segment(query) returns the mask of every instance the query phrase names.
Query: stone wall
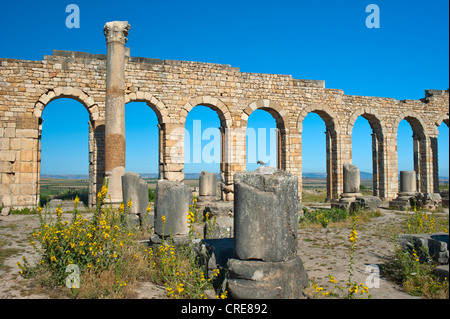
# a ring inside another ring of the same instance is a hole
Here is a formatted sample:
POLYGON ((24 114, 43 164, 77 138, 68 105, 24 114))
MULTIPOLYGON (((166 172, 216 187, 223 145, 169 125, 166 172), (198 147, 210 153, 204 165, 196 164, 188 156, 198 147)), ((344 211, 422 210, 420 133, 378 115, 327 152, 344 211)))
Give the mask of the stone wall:
MULTIPOLYGON (((216 111, 221 121, 222 133, 222 152, 221 175, 225 184, 223 197, 227 200, 233 200, 233 173, 245 171, 245 132, 248 118, 255 109, 267 110, 276 119, 279 143, 278 166, 298 176, 300 196, 302 187, 302 122, 309 112, 315 112, 325 121, 327 148, 328 198, 337 198, 343 189, 342 164, 352 162, 351 133, 357 117, 362 116, 368 120, 373 130, 374 186, 376 195, 384 199, 393 199, 398 191, 397 154, 397 129, 400 121, 406 119, 414 130, 415 167, 419 182, 419 191, 429 193, 438 192, 437 157, 437 128, 442 122, 449 123, 449 90, 426 90, 424 99, 401 101, 389 98, 344 95, 343 90, 326 88, 323 81, 295 79, 288 75, 245 73, 228 65, 131 57, 127 49, 125 61, 125 103, 136 101, 146 102, 156 113, 159 123, 160 177, 171 180, 183 180, 184 126, 189 110, 198 105, 205 105, 216 111)), ((43 61, 30 61, 11 59, 0 59, 0 201, 7 207, 25 207, 37 205, 39 196, 41 115, 47 104, 58 98, 72 98, 83 104, 90 116, 89 149, 90 205, 94 204, 105 173, 105 98, 106 56, 80 52, 54 51, 52 56, 44 56, 43 61)))

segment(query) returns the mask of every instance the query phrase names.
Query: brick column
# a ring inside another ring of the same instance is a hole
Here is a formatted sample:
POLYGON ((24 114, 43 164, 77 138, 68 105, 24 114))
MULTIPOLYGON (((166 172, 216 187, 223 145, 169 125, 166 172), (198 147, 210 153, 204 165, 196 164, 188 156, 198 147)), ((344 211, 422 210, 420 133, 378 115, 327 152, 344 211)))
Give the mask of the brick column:
POLYGON ((430 138, 431 148, 430 153, 431 159, 430 164, 432 165, 431 170, 431 171, 433 178, 431 189, 433 193, 439 193, 439 179, 438 152, 438 148, 437 135, 435 136, 431 136, 430 138))
POLYGON ((437 134, 433 134, 429 133, 420 141, 421 169, 422 176, 421 179, 422 188, 421 192, 428 194, 439 193, 438 161, 438 155, 437 134))
POLYGON ((125 45, 130 25, 125 21, 115 21, 106 23, 104 30, 107 46, 106 79, 106 102, 105 125, 105 176, 108 181, 108 192, 107 197, 113 203, 117 204, 122 202, 122 187, 121 178, 125 171, 125 84, 124 80, 125 56, 125 45))
POLYGON ((385 158, 384 182, 385 188, 385 193, 384 200, 390 200, 396 198, 399 190, 398 185, 398 165, 397 142, 397 134, 393 132, 388 132, 384 134, 385 142, 384 144, 385 148, 384 154, 385 158))
POLYGON ((225 201, 230 201, 234 200, 234 174, 240 172, 246 172, 246 127, 236 127, 234 128, 221 129, 222 147, 222 154, 221 167, 223 167, 223 171, 221 174, 223 186, 222 191, 222 199, 225 201))
MULTIPOLYGON (((184 151, 185 131, 184 124, 174 123, 166 123, 161 125, 162 129, 161 137, 163 145, 161 149, 160 153, 163 158, 162 163, 162 167, 159 171, 163 173, 163 179, 174 181, 182 181, 184 178, 184 151)), ((162 179, 161 175, 159 179, 162 179)))

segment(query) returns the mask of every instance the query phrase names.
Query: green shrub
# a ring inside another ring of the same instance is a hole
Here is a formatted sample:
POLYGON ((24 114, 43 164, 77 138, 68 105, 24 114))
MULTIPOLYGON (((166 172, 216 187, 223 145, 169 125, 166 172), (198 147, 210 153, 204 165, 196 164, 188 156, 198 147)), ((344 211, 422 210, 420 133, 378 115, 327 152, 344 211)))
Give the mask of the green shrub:
POLYGON ((344 210, 336 208, 326 209, 321 209, 310 211, 306 208, 303 208, 304 217, 300 218, 300 222, 304 222, 308 221, 309 223, 322 225, 324 228, 328 227, 329 223, 332 222, 344 221, 350 216, 349 213, 344 210))
POLYGON ((154 202, 155 200, 155 190, 149 189, 148 188, 149 198, 149 202, 154 202))

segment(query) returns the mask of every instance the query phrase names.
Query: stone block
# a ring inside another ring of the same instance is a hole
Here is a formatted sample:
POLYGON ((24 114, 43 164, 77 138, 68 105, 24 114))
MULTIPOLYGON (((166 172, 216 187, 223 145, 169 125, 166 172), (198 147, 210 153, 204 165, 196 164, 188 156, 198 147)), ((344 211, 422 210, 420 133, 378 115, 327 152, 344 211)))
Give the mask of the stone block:
POLYGON ((448 280, 450 278, 449 275, 449 264, 445 265, 441 265, 437 266, 434 270, 434 274, 438 277, 440 281, 448 280))
POLYGON ((364 196, 360 197, 356 197, 356 205, 365 209, 372 211, 376 211, 381 204, 382 202, 380 198, 375 196, 364 196))
POLYGON ((139 174, 134 172, 126 172, 122 177, 122 189, 124 205, 128 205, 127 204, 131 198, 132 206, 129 208, 128 213, 134 215, 141 216, 145 216, 149 202, 148 183, 144 180, 143 180, 139 174))
POLYGON ((344 190, 344 193, 358 193, 360 189, 360 172, 358 168, 354 165, 350 164, 344 164, 343 167, 344 190))
POLYGON ((411 250, 414 248, 422 259, 426 260, 428 256, 423 250, 424 247, 427 250, 430 257, 435 261, 441 264, 448 264, 449 258, 449 234, 441 232, 443 233, 412 234, 399 234, 397 237, 397 241, 403 250, 411 250))
POLYGON ((299 256, 288 261, 280 262, 268 262, 252 260, 246 260, 230 259, 227 264, 229 273, 229 277, 227 281, 227 288, 232 298, 237 299, 296 299, 301 297, 302 291, 308 284, 308 276, 301 260, 299 256))
POLYGON ((189 205, 192 204, 192 195, 190 187, 180 182, 164 180, 159 180, 157 184, 155 196, 155 211, 154 222, 155 226, 154 231, 158 236, 179 235, 188 234, 188 228, 187 217, 189 210, 189 205), (163 226, 162 216, 165 216, 165 222, 163 226))
POLYGON ((204 238, 231 238, 233 235, 234 223, 234 219, 231 217, 210 217, 211 221, 210 223, 205 223, 203 228, 204 238))
POLYGON ((255 259, 274 262, 284 261, 295 257, 297 252, 298 193, 298 178, 291 174, 271 167, 260 167, 256 171, 234 174, 234 215, 235 257, 239 259, 255 259))
POLYGON ((400 171, 400 192, 405 193, 413 193, 417 192, 416 179, 416 172, 414 171, 400 171))
POLYGON ((199 196, 216 196, 217 194, 217 174, 212 173, 204 171, 202 171, 199 178, 199 196))

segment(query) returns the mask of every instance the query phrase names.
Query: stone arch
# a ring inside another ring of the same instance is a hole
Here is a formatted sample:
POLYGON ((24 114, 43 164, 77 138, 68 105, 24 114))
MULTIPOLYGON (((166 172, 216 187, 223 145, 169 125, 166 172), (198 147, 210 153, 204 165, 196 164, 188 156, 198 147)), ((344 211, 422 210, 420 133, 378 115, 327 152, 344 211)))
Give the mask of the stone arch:
POLYGON ((289 123, 288 118, 288 114, 286 110, 284 110, 281 104, 267 99, 259 99, 249 104, 244 110, 241 116, 241 127, 246 128, 249 116, 257 109, 263 110, 267 112, 275 119, 276 125, 278 131, 277 140, 277 165, 279 169, 285 170, 287 166, 287 161, 286 157, 287 151, 287 135, 288 131, 287 124, 289 123))
POLYGON ((203 105, 208 107, 215 111, 218 115, 221 123, 221 128, 231 128, 233 125, 232 117, 229 109, 227 105, 219 99, 214 97, 208 96, 201 96, 197 97, 193 97, 189 99, 182 109, 182 116, 183 124, 185 123, 188 113, 195 107, 199 105, 203 105))
POLYGON ((125 95, 125 104, 133 102, 145 102, 155 113, 157 117, 158 121, 158 128, 159 132, 158 143, 158 156, 159 170, 158 168, 159 179, 165 179, 167 170, 166 159, 166 151, 164 145, 164 141, 166 137, 166 124, 169 123, 168 109, 164 103, 156 98, 152 94, 148 92, 136 91, 125 95))
MULTIPOLYGON (((184 132, 184 128, 188 114, 195 107, 201 105, 208 107, 217 113, 220 121, 221 146, 220 163, 220 174, 222 182, 226 185, 232 184, 232 175, 233 173, 231 169, 232 164, 228 158, 227 153, 229 156, 229 150, 225 147, 232 147, 229 138, 230 130, 233 126, 233 120, 228 106, 218 98, 210 96, 190 97, 180 111, 181 119, 177 125, 184 127, 179 133, 176 133, 177 144, 182 151, 176 155, 183 159, 184 149, 184 132)), ((184 162, 181 166, 184 168, 184 162)), ((225 201, 226 197, 224 197, 225 201)))
MULTIPOLYGON (((373 192, 373 196, 378 196, 384 200, 387 196, 387 185, 386 156, 386 147, 385 142, 386 126, 377 110, 370 108, 361 108, 354 111, 348 120, 347 127, 347 133, 350 138, 352 137, 352 131, 355 123, 358 117, 361 116, 367 120, 372 130, 372 158, 373 192)), ((350 150, 350 154, 352 154, 352 143, 349 144, 350 150)))
POLYGON ((90 119, 89 123, 89 201, 88 206, 93 207, 96 202, 96 195, 102 183, 103 171, 104 162, 100 162, 102 157, 99 153, 102 147, 98 147, 103 143, 104 135, 104 124, 96 125, 96 122, 100 117, 100 112, 97 104, 94 99, 80 89, 69 87, 60 87, 49 90, 40 96, 38 100, 34 105, 33 114, 39 121, 38 132, 38 148, 36 149, 38 161, 37 164, 37 197, 39 196, 40 182, 40 168, 41 148, 40 144, 42 128, 42 114, 45 107, 51 102, 57 99, 64 98, 72 99, 77 101, 83 105, 87 111, 90 119))
POLYGON ((449 113, 447 113, 438 116, 435 122, 436 128, 440 126, 443 122, 449 127, 449 113))
POLYGON ((421 117, 417 113, 410 111, 402 111, 397 117, 394 121, 393 124, 393 130, 396 135, 398 131, 398 127, 400 123, 403 119, 407 120, 408 122, 411 126, 414 133, 424 137, 427 131, 427 126, 421 117))
MULTIPOLYGON (((313 104, 307 106, 302 109, 297 119, 297 128, 301 137, 303 128, 303 121, 309 113, 315 113, 319 115, 325 123, 326 129, 325 135, 326 139, 326 160, 327 182, 327 199, 338 198, 339 195, 343 187, 343 183, 341 171, 341 159, 339 155, 340 149, 340 127, 338 122, 336 113, 328 106, 321 104, 313 104)), ((300 171, 303 169, 300 166, 300 171)))
POLYGON ((168 109, 164 103, 156 98, 151 93, 147 92, 138 91, 136 92, 129 93, 125 95, 125 104, 132 102, 145 102, 155 113, 158 119, 159 125, 164 124, 169 122, 168 113, 169 115, 168 109))
POLYGON ((281 104, 267 99, 260 99, 249 104, 244 110, 241 116, 241 125, 245 128, 247 124, 248 118, 256 109, 260 109, 266 111, 273 116, 276 122, 278 129, 282 129, 286 130, 287 128, 286 126, 288 122, 288 113, 282 108, 281 104))
POLYGON ((309 113, 315 113, 319 115, 325 123, 327 129, 331 129, 337 133, 340 132, 340 128, 337 122, 337 116, 333 110, 329 107, 322 104, 315 104, 304 107, 297 118, 297 128, 301 133, 303 129, 303 121, 309 113))
MULTIPOLYGON (((433 156, 430 152, 431 147, 430 143, 429 134, 430 130, 429 129, 421 117, 417 113, 410 111, 402 111, 394 121, 393 124, 394 137, 397 142, 398 129, 400 122, 404 119, 410 124, 413 132, 413 148, 414 170, 416 173, 416 180, 418 192, 429 193, 432 187, 433 179, 433 166, 428 163, 429 159, 431 162, 433 156)), ((395 171, 398 172, 398 154, 396 154, 396 166, 395 171)))
POLYGON ((439 186, 439 167, 440 165, 438 157, 438 151, 439 145, 438 141, 439 131, 438 129, 441 124, 444 123, 449 127, 449 113, 447 113, 438 115, 436 120, 433 125, 434 131, 430 139, 432 154, 433 176, 433 193, 440 193, 439 186))
POLYGON ((386 127, 385 123, 382 119, 378 111, 372 108, 362 108, 353 112, 348 120, 347 127, 347 132, 350 136, 352 133, 353 127, 358 117, 361 116, 367 120, 372 129, 374 133, 379 133, 384 134, 386 131, 386 127))
POLYGON ((85 107, 89 114, 91 121, 95 121, 99 119, 100 115, 99 108, 97 104, 94 99, 79 89, 68 87, 60 87, 51 89, 46 93, 40 96, 34 107, 33 114, 35 117, 40 118, 42 117, 42 113, 45 107, 51 102, 56 99, 63 98, 70 98, 75 100, 81 103, 85 107))

